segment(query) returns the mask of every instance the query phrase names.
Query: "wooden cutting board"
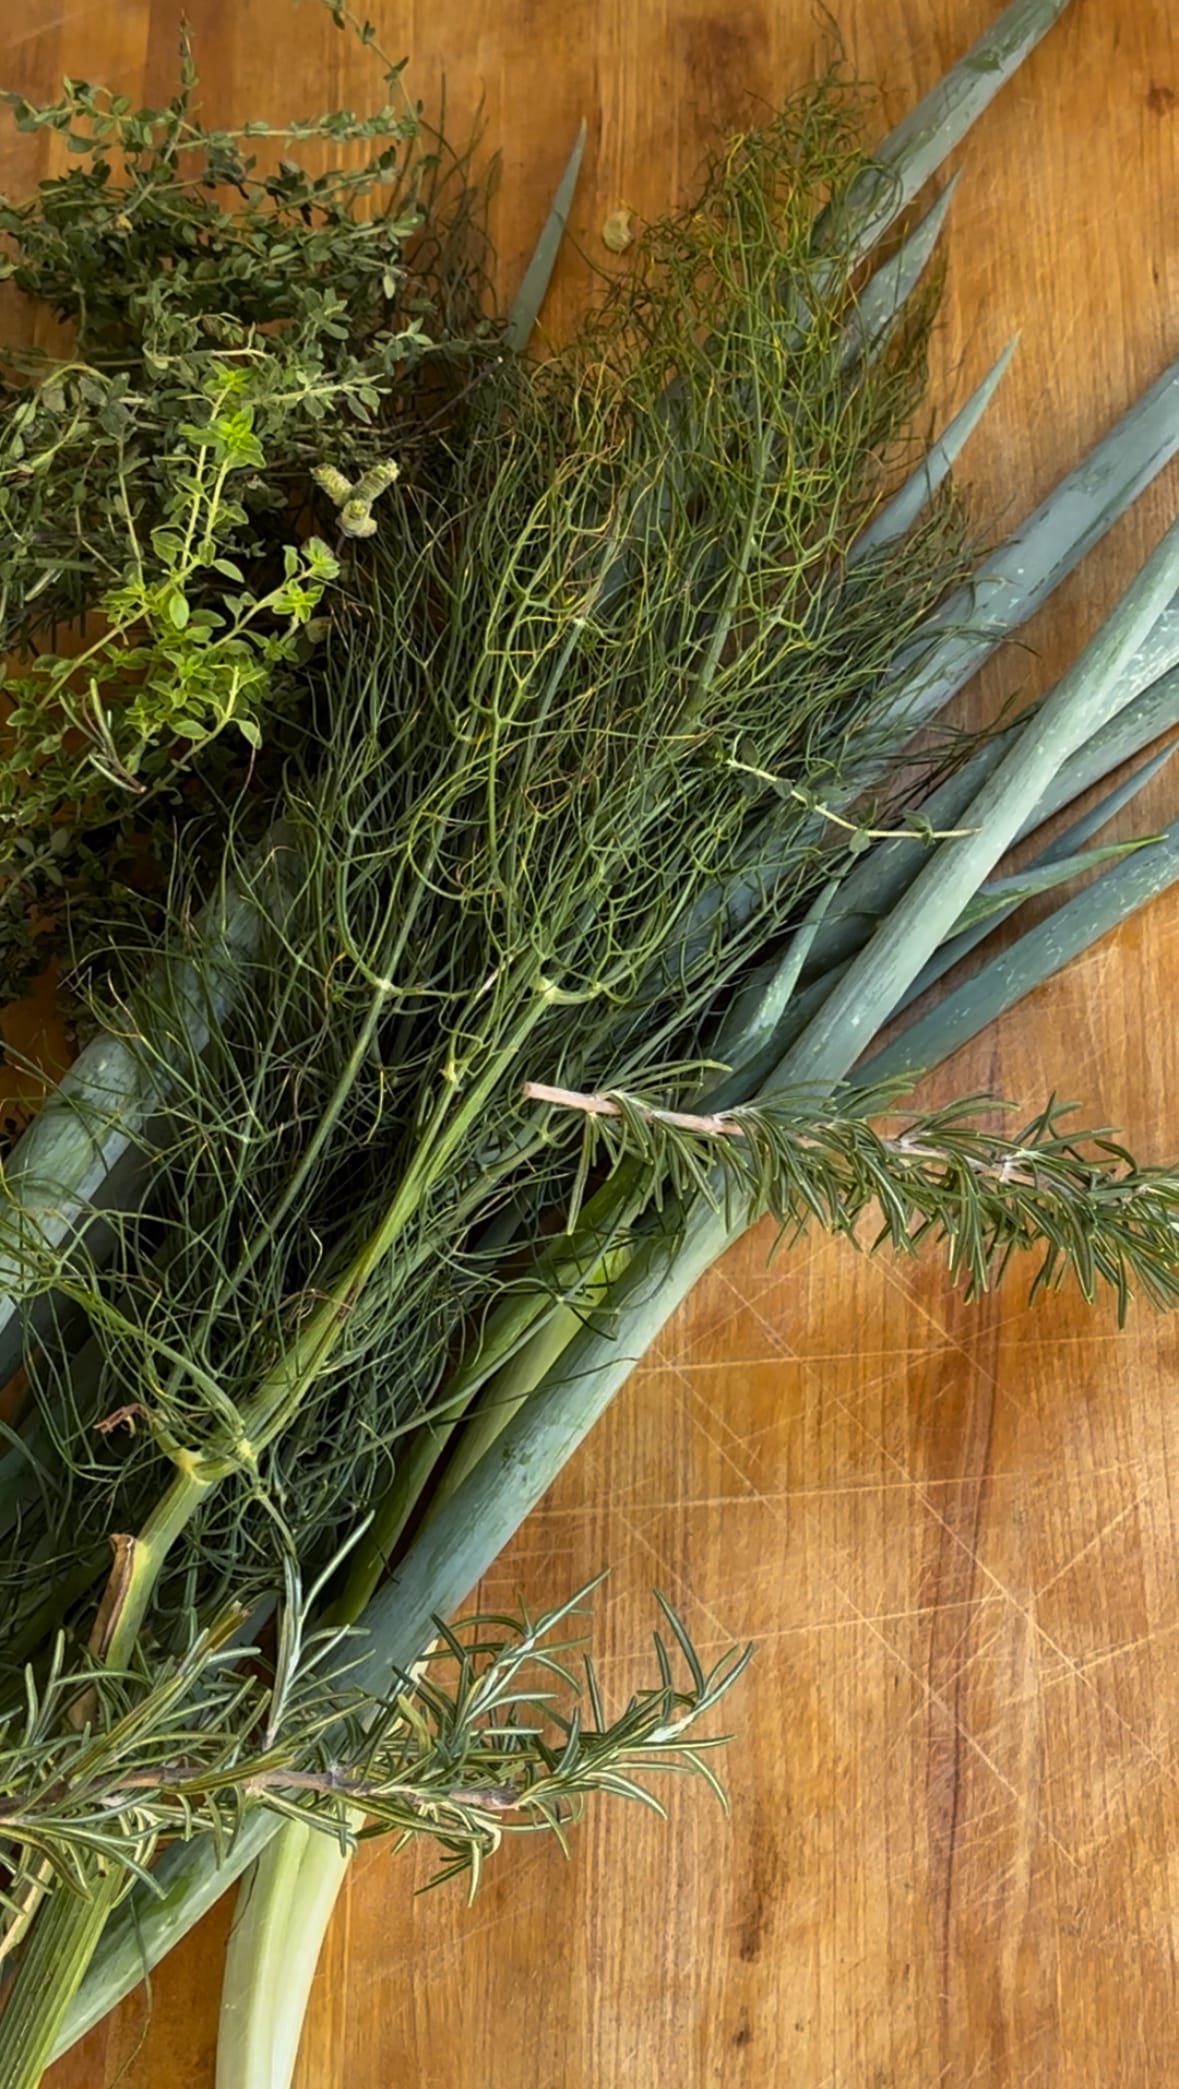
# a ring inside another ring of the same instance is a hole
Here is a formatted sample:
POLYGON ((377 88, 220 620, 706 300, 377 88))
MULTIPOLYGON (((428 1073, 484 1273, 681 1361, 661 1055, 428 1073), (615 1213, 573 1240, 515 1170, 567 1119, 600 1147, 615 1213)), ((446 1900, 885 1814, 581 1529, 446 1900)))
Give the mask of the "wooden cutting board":
MULTIPOLYGON (((479 1592, 486 1605, 546 1604, 610 1563, 593 1642, 615 1698, 646 1678, 652 1584, 668 1590, 708 1652, 750 1636, 758 1659, 729 1709, 729 1822, 696 1790, 676 1790, 668 1826, 632 1808, 596 1809, 565 1863, 551 1842, 521 1839, 500 1855, 473 1910, 454 1888, 415 1901, 432 1862, 372 1848, 356 1863, 326 1946, 299 2066, 299 2089, 621 2089, 621 2084, 782 2084, 794 2089, 1152 2089, 1179 2080, 1179 1453, 1178 1324, 1136 1309, 1125 1332, 1069 1295, 1029 1308, 1020 1276, 984 1305, 965 1307, 932 1255, 902 1266, 817 1240, 775 1264, 763 1230, 712 1273, 479 1592)), ((949 292, 934 357, 936 398, 958 402, 1014 331, 1021 350, 967 469, 980 513, 1001 528, 1040 495, 1179 349, 1179 19, 1170 0, 1080 0, 969 140, 951 220, 949 292)), ((717 128, 746 126, 823 61, 829 32, 805 0, 370 0, 384 40, 413 54, 413 87, 435 109, 444 66, 451 128, 482 107, 483 136, 504 160, 493 222, 504 284, 516 280, 580 117, 590 126, 586 171, 547 324, 557 335, 588 296, 607 215, 684 202, 717 128)), ((942 1072, 931 1094, 989 1088, 1033 1105, 1062 1090, 1159 1161, 1179 1151, 1179 898, 1172 897, 1104 945, 942 1072)), ((208 112, 224 120, 360 101, 363 68, 310 0, 189 0, 208 112)), ((212 2089, 222 1911, 51 2076, 55 2089, 212 2089)), ((65 71, 161 101, 173 82, 177 0, 24 0, 0 29, 3 83, 45 98, 65 71)), ((878 81, 894 121, 998 13, 998 0, 845 0, 837 9, 854 71, 878 81)), ((1174 472, 1134 511, 985 682, 979 703, 1048 686, 1176 511, 1174 472)), ((49 142, 3 140, 0 185, 11 190, 46 170, 49 142)), ((1174 812, 1179 781, 1162 777, 1145 818, 1174 812)))

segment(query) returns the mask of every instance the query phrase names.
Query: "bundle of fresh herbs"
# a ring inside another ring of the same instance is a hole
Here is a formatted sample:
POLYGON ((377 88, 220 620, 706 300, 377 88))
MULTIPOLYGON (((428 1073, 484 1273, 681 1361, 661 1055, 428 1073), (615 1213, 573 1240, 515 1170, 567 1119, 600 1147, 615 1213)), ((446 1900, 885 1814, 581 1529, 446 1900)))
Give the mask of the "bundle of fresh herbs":
MULTIPOLYGON (((350 544, 375 529, 374 507, 415 433, 425 389, 434 394, 485 333, 479 207, 459 160, 423 131, 394 66, 373 46, 386 99, 370 116, 336 112, 276 131, 263 120, 232 133, 201 125, 193 55, 183 32, 179 89, 167 107, 141 109, 78 80, 47 108, 7 94, 17 129, 62 137, 74 164, 21 204, 0 198, 0 275, 20 294, 25 322, 49 319, 61 350, 0 346, 0 694, 7 704, 0 772, 0 989, 8 999, 55 940, 83 940, 89 913, 106 929, 120 874, 143 888, 152 867, 169 863, 180 818, 203 821, 212 853, 225 829, 224 803, 248 789, 263 803, 276 789, 277 768, 256 759, 265 729, 298 701, 299 667, 319 633, 350 544), (269 166, 275 150, 334 159, 316 175, 288 156, 269 166)), ((333 9, 339 24, 374 45, 372 30, 333 9)))
POLYGON ((1013 1135, 979 1121, 985 1097, 925 1111, 905 1097, 925 1069, 1177 874, 1179 828, 1138 848, 1089 845, 1158 765, 1154 756, 1004 875, 1004 855, 1174 726, 1179 712, 1179 534, 1173 529, 1078 663, 1032 712, 968 739, 941 716, 976 667, 1039 604, 1179 445, 1173 370, 1003 547, 977 554, 947 478, 1000 373, 924 453, 911 436, 934 297, 924 286, 945 203, 913 223, 907 206, 1064 3, 1021 0, 874 157, 862 148, 863 100, 832 76, 724 152, 692 210, 653 228, 568 349, 534 365, 506 351, 454 394, 381 495, 380 529, 360 538, 332 631, 301 673, 301 718, 264 846, 232 824, 212 900, 197 862, 179 867, 167 927, 100 1013, 103 1034, 46 1110, 4 1181, 5 1339, 20 1333, 26 1404, 0 1468, 5 1949, 16 1970, 0 2024, 0 2086, 23 2089, 258 1859, 229 1959, 219 2083, 287 2083, 321 1932, 358 1833, 432 1833, 471 1880, 506 1831, 565 1825, 592 1790, 639 1796, 654 1768, 712 1772, 693 1727, 741 1671, 736 1651, 708 1675, 671 1612, 652 1687, 612 1718, 590 1669, 579 1713, 554 1703, 568 1614, 444 1626, 702 1271, 760 1213, 852 1234, 874 1210, 880 1241, 909 1252, 931 1236, 974 1292, 1030 1254, 1035 1282, 1176 1298, 1179 1183, 1048 1105, 1013 1135), (1089 869, 1098 876, 936 1003, 909 1014, 925 988, 1023 904, 1089 869))

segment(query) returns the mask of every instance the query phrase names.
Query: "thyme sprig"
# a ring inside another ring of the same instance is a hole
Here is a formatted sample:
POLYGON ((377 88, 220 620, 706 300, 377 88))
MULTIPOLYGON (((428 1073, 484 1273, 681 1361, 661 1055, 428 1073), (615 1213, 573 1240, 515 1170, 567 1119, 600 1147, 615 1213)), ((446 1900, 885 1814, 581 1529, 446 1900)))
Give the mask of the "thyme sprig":
POLYGON ((96 906, 111 910, 111 853, 142 887, 153 856, 165 863, 181 815, 224 834, 224 804, 244 787, 273 790, 273 771, 255 760, 264 732, 296 699, 299 667, 339 565, 312 531, 338 537, 336 511, 315 490, 320 470, 362 478, 385 465, 396 440, 416 441, 423 366, 430 362, 434 412, 447 386, 440 373, 485 334, 478 196, 461 161, 425 132, 370 28, 333 7, 337 23, 372 48, 384 98, 369 115, 334 112, 281 129, 259 120, 235 132, 205 126, 197 116, 198 81, 187 29, 181 32, 179 89, 166 108, 134 109, 126 98, 71 79, 57 102, 39 108, 17 93, 4 96, 18 129, 60 133, 76 163, 22 203, 0 198, 0 278, 67 328, 68 347, 57 355, 0 345, 0 685, 7 712, 0 787, 0 978, 7 999, 63 932, 68 907, 76 944, 96 906), (275 147, 329 149, 335 162, 315 176, 275 147), (244 744, 213 746, 228 725, 244 744))

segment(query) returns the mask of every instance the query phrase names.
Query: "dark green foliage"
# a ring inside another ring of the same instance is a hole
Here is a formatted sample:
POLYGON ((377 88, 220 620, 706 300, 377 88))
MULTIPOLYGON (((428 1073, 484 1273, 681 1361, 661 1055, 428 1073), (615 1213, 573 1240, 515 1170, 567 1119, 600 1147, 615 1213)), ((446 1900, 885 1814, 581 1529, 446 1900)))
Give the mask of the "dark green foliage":
POLYGON ((224 826, 224 802, 251 781, 254 755, 277 711, 291 708, 294 680, 339 561, 311 532, 338 538, 341 524, 315 482, 323 468, 358 475, 380 468, 415 426, 423 363, 461 311, 478 326, 478 246, 462 242, 476 205, 456 163, 427 150, 394 68, 382 62, 384 101, 368 117, 339 112, 277 130, 257 122, 236 133, 203 128, 195 112, 196 73, 185 36, 178 92, 166 109, 141 109, 78 80, 46 109, 8 95, 17 127, 63 134, 78 163, 21 204, 0 199, 0 276, 69 328, 70 352, 57 358, 0 347, 0 662, 8 712, 0 761, 0 994, 9 997, 46 940, 33 931, 72 900, 76 934, 89 910, 107 911, 124 865, 143 883, 149 857, 168 858, 177 812, 224 826), (319 175, 273 153, 275 144, 335 161, 319 175), (210 760, 211 743, 230 725, 238 742, 210 760), (431 297, 445 272, 444 317, 431 297))

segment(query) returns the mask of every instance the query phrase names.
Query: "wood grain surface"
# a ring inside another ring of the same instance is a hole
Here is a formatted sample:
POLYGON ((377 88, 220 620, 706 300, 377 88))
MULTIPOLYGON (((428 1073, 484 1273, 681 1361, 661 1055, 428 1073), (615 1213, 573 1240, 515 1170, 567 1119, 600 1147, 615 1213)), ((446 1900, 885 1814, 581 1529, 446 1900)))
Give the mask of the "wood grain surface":
MULTIPOLYGON (((819 1241, 771 1265, 765 1232, 755 1234, 705 1281, 479 1593, 488 1604, 548 1603, 609 1563, 594 1645, 616 1696, 645 1676, 651 1585, 667 1589, 708 1651, 750 1636, 759 1654, 730 1711, 729 1822, 700 1793, 679 1791, 667 1827, 634 1809, 597 1810, 567 1863, 547 1841, 519 1840, 499 1858, 473 1911, 453 1889, 414 1900, 431 1861, 370 1849, 355 1865, 319 1971, 299 2072, 299 2089, 619 2089, 623 2083, 782 2084, 794 2089, 1146 2089, 1179 2081, 1179 1324, 1136 1310, 1126 1331, 1067 1295, 1029 1309, 1019 1281, 968 1309, 932 1257, 902 1266, 819 1241)), ((937 397, 957 402, 1014 331, 1021 351, 967 472, 984 517, 1012 521, 1157 373, 1179 345, 1179 20, 1171 0, 1078 0, 970 139, 951 221, 949 291, 934 361, 937 397)), ((547 323, 558 334, 588 293, 606 213, 682 202, 716 127, 746 125, 822 60, 826 30, 809 0, 368 0, 386 42, 413 54, 412 83, 434 108, 444 67, 452 124, 476 110, 504 159, 494 227, 504 284, 515 281, 580 116, 590 124, 586 176, 547 323)), ((1173 896, 1074 968, 941 1074, 931 1093, 991 1088, 1033 1104, 1064 1090, 1160 1160, 1179 1151, 1179 898, 1173 896)), ((208 112, 222 120, 360 101, 363 67, 310 0, 189 0, 208 112)), ((51 2076, 54 2089, 211 2089, 224 1909, 51 2076)), ((180 0, 11 0, 0 34, 3 83, 44 97, 66 70, 160 100, 170 92, 180 0)), ((999 11, 998 0, 833 0, 850 59, 895 120, 999 11)), ((1046 686, 1124 584, 1178 505, 1173 474, 1150 494, 991 674, 978 702, 1046 686)), ((22 187, 48 167, 49 141, 4 140, 0 187, 22 187)), ((1159 819, 1179 786, 1163 777, 1150 810, 1159 819)))

